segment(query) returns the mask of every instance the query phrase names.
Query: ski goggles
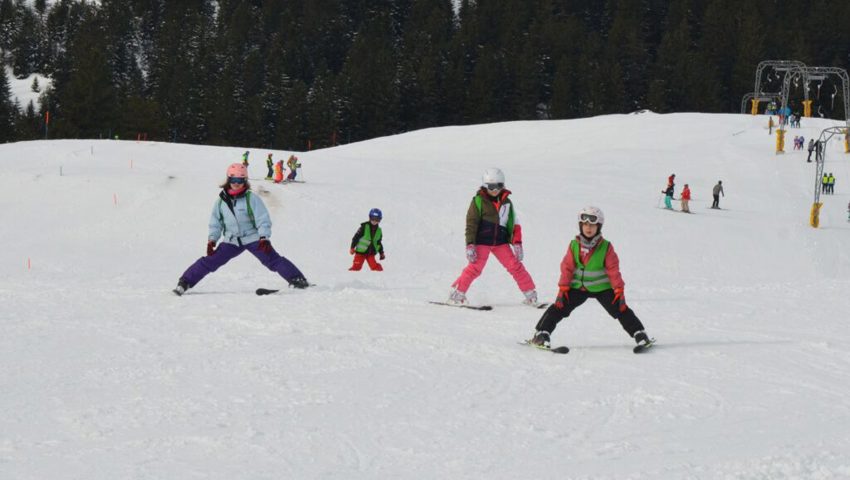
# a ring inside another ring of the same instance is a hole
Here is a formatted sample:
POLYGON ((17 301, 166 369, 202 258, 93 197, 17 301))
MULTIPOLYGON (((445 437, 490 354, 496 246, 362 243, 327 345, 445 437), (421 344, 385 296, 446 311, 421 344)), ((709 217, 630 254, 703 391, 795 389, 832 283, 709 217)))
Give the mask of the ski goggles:
POLYGON ((587 223, 595 225, 599 222, 599 219, 597 215, 596 215, 584 213, 580 215, 580 222, 583 223, 587 223))
POLYGON ((484 185, 487 190, 495 191, 500 190, 504 188, 504 183, 486 183, 484 185))
POLYGON ((247 179, 242 177, 230 177, 228 180, 229 183, 234 184, 245 184, 247 181, 247 179))

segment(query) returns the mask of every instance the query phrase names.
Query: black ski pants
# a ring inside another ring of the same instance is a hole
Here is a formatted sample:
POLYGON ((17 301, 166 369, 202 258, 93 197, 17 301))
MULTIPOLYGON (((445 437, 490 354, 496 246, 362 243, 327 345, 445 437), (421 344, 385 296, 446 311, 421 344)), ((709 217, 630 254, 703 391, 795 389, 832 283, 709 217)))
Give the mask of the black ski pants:
POLYGON ((714 196, 713 194, 713 201, 711 209, 712 208, 719 208, 719 194, 715 194, 714 196))
POLYGON ((603 292, 593 293, 581 290, 569 290, 568 299, 564 304, 562 308, 558 308, 554 303, 548 307, 537 324, 536 330, 552 333, 560 321, 569 316, 572 311, 581 305, 589 298, 595 298, 611 317, 616 318, 624 329, 632 338, 636 332, 644 329, 643 325, 628 305, 622 313, 614 301, 615 294, 612 288, 603 292))

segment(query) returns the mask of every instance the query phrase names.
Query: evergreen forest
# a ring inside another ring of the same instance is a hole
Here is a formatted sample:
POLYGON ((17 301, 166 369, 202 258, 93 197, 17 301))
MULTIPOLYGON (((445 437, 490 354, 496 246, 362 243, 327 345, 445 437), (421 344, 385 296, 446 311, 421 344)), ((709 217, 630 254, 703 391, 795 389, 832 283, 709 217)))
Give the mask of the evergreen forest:
MULTIPOLYGON (((143 133, 148 140, 300 150, 313 149, 430 127, 521 120, 564 119, 648 109, 660 113, 686 111, 740 113, 742 96, 753 90, 755 68, 762 59, 799 60, 811 66, 850 67, 850 2, 833 0, 181 0, 0 0, 0 59, 20 79, 37 72, 53 79, 38 106, 14 104, 6 75, 0 75, 0 142, 45 138, 44 117, 50 111, 49 138, 134 138, 143 133)), ((815 110, 827 117, 844 118, 841 86, 828 82, 816 86, 815 110)))

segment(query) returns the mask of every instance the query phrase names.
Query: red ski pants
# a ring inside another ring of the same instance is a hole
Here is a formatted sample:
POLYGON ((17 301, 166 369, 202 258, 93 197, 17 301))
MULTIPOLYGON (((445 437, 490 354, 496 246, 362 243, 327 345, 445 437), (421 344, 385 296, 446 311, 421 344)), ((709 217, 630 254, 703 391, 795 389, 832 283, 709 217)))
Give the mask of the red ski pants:
POLYGON ((369 255, 358 253, 354 255, 353 265, 348 269, 351 271, 359 271, 362 269, 364 262, 367 262, 369 266, 372 271, 383 271, 382 265, 377 262, 374 254, 369 255))

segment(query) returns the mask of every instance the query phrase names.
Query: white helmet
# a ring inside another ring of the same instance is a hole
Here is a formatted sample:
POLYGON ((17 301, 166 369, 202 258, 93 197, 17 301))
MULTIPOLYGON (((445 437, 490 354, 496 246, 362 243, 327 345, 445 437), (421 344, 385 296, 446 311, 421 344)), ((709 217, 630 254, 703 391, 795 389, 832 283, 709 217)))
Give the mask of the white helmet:
POLYGON ((486 186, 488 184, 502 184, 504 187, 505 179, 504 173, 500 169, 496 168, 489 168, 482 174, 482 186, 486 186))
POLYGON ((578 222, 581 223, 586 222, 588 223, 601 225, 604 224, 604 214, 600 208, 593 206, 587 206, 582 208, 578 215, 578 222))

